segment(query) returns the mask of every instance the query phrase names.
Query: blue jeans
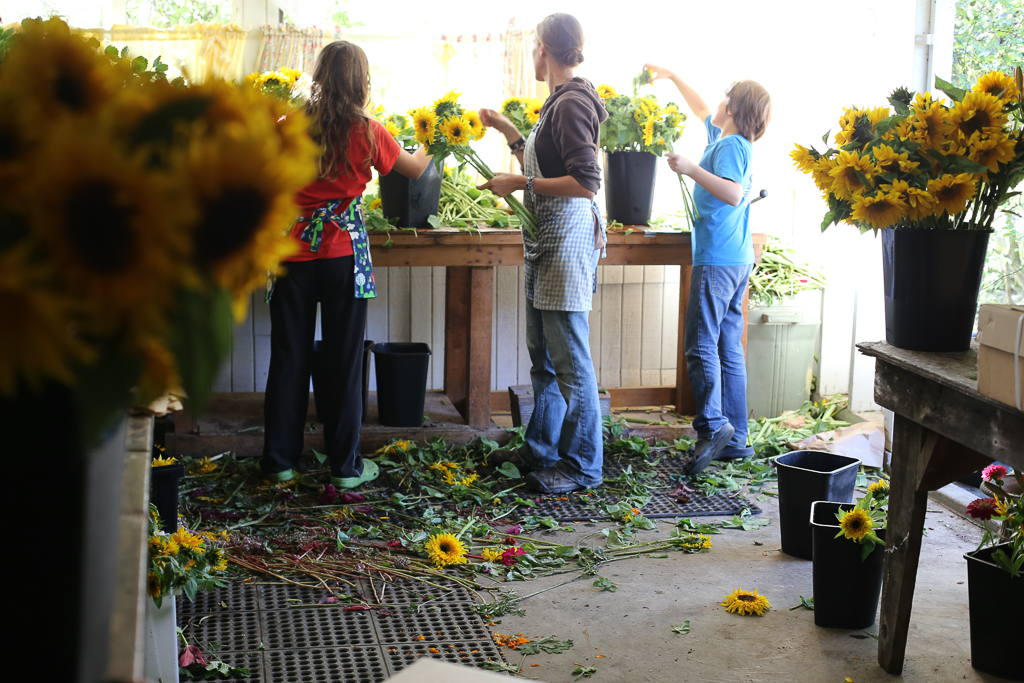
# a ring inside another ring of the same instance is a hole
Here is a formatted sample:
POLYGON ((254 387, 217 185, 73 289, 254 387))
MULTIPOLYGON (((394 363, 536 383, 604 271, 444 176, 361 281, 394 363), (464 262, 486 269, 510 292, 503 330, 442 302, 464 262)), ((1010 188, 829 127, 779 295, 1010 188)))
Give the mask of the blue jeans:
POLYGON ((745 449, 747 438, 746 381, 745 355, 742 345, 743 325, 743 302, 752 265, 735 266, 693 266, 686 319, 684 348, 687 361, 687 371, 696 401, 696 415, 693 425, 700 438, 707 438, 727 423, 734 427, 735 433, 728 446, 745 449))
POLYGON ((527 447, 523 456, 528 463, 538 469, 553 467, 570 479, 587 488, 599 486, 602 482, 603 451, 601 418, 597 382, 589 345, 589 313, 585 312, 537 310, 527 298, 526 305, 527 345, 532 363, 531 374, 535 403, 534 411, 525 432, 527 447))

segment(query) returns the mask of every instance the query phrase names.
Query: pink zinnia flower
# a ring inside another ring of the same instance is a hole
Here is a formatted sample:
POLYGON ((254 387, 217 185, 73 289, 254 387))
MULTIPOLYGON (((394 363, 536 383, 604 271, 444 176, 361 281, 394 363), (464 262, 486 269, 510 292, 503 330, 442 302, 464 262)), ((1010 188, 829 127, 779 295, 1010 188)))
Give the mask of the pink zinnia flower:
POLYGON ((985 481, 996 482, 1007 475, 1007 469, 1002 464, 995 463, 985 468, 982 473, 982 477, 985 481))
POLYGON ((203 656, 201 650, 196 646, 188 646, 181 655, 179 661, 179 667, 186 668, 190 666, 194 663, 197 663, 204 667, 208 665, 203 656))
POLYGON ((518 557, 526 554, 525 551, 517 547, 510 547, 503 552, 499 561, 506 566, 515 566, 518 562, 518 557))
POLYGON ((507 534, 516 535, 520 535, 522 532, 522 528, 521 524, 517 524, 507 530, 507 534))
POLYGON ((972 517, 983 520, 990 520, 996 512, 996 507, 997 501, 993 498, 986 498, 984 499, 977 499, 968 504, 966 511, 972 517))

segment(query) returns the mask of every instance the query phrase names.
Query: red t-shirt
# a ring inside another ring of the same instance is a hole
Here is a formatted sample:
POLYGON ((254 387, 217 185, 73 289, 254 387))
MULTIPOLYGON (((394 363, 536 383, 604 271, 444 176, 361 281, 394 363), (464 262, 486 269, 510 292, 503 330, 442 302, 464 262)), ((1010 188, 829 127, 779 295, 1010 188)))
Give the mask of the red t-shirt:
MULTIPOLYGON (((302 216, 308 217, 317 209, 339 199, 344 200, 338 208, 338 213, 348 208, 352 201, 360 197, 372 177, 370 168, 365 166, 365 160, 371 156, 364 125, 360 124, 350 130, 346 154, 352 165, 349 173, 343 174, 339 172, 334 180, 323 178, 312 182, 295 195, 295 202, 302 216)), ((299 242, 299 252, 284 260, 289 261, 300 261, 353 255, 351 240, 347 231, 325 224, 319 252, 311 252, 308 243, 298 240, 303 228, 299 225, 293 227, 291 237, 299 242)), ((402 150, 396 141, 377 120, 368 119, 377 146, 371 160, 371 165, 383 176, 391 171, 402 150)))

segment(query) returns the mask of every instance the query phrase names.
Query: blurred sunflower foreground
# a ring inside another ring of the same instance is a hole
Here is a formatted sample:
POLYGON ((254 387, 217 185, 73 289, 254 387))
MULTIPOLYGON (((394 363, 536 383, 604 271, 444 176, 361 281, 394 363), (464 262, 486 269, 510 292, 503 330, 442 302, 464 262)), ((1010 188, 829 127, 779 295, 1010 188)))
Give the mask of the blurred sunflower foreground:
POLYGON ((0 401, 11 403, 71 391, 84 444, 92 441, 133 399, 142 405, 179 385, 198 403, 208 393, 221 360, 230 348, 232 318, 244 319, 249 295, 292 249, 284 233, 294 217, 292 194, 315 175, 317 150, 308 137, 305 117, 286 103, 255 90, 218 82, 187 86, 168 83, 160 68, 146 72, 147 63, 75 35, 63 21, 24 20, 19 33, 0 36, 0 256, 0 304, 6 332, 0 337, 0 401))

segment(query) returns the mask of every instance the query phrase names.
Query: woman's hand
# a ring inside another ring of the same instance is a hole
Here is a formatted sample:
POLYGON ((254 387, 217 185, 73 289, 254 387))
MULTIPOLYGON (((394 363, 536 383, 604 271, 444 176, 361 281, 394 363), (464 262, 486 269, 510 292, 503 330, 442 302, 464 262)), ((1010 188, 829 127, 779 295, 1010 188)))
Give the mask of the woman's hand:
POLYGON ((676 74, 669 70, 651 63, 646 63, 643 67, 651 73, 652 81, 665 78, 672 78, 676 74))
POLYGON ((669 166, 674 172, 685 175, 690 176, 695 168, 699 166, 686 157, 679 154, 671 153, 666 153, 665 155, 669 166))
POLYGON ((492 127, 500 132, 511 142, 519 138, 521 135, 512 122, 505 115, 498 111, 490 109, 482 108, 478 111, 481 121, 484 126, 492 127))
POLYGON ((517 190, 525 190, 527 177, 520 175, 505 173, 497 173, 491 180, 476 188, 480 190, 489 190, 496 195, 503 197, 508 195, 517 190))

